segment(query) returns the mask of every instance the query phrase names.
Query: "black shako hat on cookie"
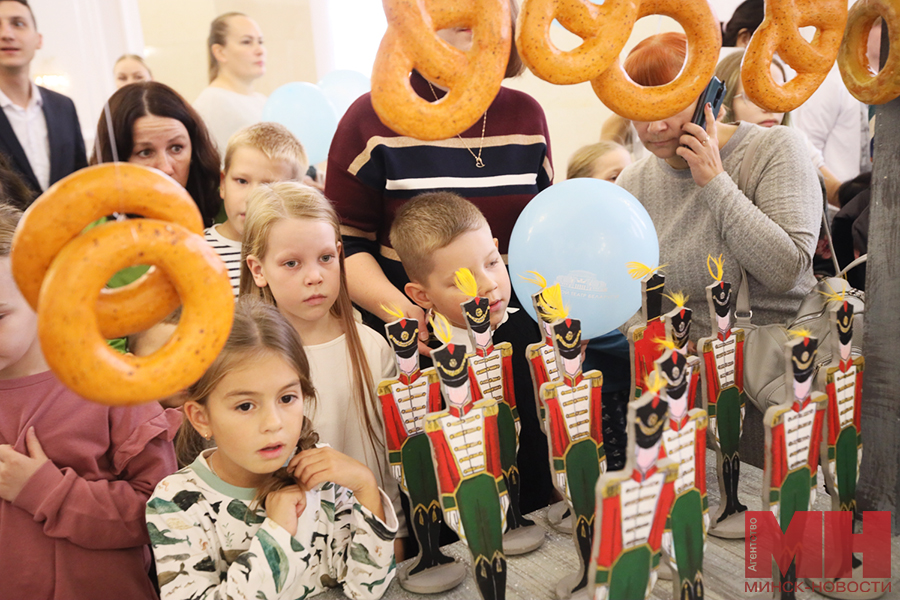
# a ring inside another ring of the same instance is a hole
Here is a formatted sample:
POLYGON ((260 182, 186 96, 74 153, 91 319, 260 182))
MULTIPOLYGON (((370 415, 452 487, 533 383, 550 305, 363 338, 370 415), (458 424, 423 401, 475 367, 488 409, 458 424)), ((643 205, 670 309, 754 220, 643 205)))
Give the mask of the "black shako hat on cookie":
POLYGON ((845 300, 841 305, 837 312, 837 325, 839 340, 841 345, 846 345, 851 343, 853 334, 853 322, 854 306, 845 300))
POLYGON ((657 444, 662 436, 666 417, 668 412, 668 403, 656 393, 651 400, 637 407, 635 411, 635 442, 638 448, 650 448, 657 444))
POLYGON ((682 393, 688 384, 687 371, 687 360, 683 355, 676 351, 672 351, 667 358, 659 363, 660 370, 666 382, 670 395, 674 398, 680 397, 682 393))
POLYGON ((646 311, 647 321, 659 318, 662 313, 662 303, 665 281, 665 275, 659 272, 655 272, 642 282, 642 286, 646 302, 646 311))
POLYGON ((402 358, 409 358, 415 355, 418 349, 417 343, 419 330, 418 321, 415 319, 401 318, 400 320, 387 324, 386 328, 388 340, 394 352, 402 358))
POLYGON ((816 338, 808 336, 800 336, 794 343, 791 349, 791 363, 794 379, 799 383, 804 383, 812 377, 815 370, 815 364, 818 342, 816 338))
POLYGON ((468 362, 466 359, 466 349, 465 345, 448 343, 432 351, 431 356, 440 378, 446 387, 461 387, 468 381, 468 362))
POLYGON ((718 282, 712 289, 712 295, 715 313, 720 318, 727 318, 731 310, 731 299, 732 287, 730 283, 726 282, 718 282))
POLYGON ((557 322, 552 325, 553 337, 553 342, 559 353, 563 359, 571 360, 579 357, 581 353, 581 323, 579 319, 566 318, 557 322))
POLYGON ((487 297, 475 297, 461 304, 468 324, 472 331, 477 334, 482 334, 489 330, 491 325, 490 318, 490 303, 487 297))

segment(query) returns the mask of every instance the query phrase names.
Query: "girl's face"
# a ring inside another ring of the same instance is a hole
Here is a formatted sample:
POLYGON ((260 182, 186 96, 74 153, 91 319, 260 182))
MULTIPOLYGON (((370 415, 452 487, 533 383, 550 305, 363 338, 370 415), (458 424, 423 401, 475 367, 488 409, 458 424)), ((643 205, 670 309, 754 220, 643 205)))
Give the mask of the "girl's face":
MULTIPOLYGON (((739 78, 736 93, 733 99, 732 106, 735 120, 749 122, 764 127, 770 127, 781 124, 784 118, 784 113, 775 113, 769 112, 757 106, 750 100, 746 96, 741 82, 739 78)), ((782 72, 774 63, 771 67, 771 73, 774 81, 780 85, 784 83, 784 78, 782 72)))
POLYGON ((219 48, 215 55, 221 69, 225 69, 238 78, 244 80, 254 80, 265 74, 266 60, 266 49, 263 44, 263 39, 261 31, 255 21, 244 16, 234 16, 228 20, 228 27, 224 46, 214 46, 214 50, 219 48))
POLYGON ((128 84, 132 83, 152 80, 150 73, 142 63, 132 58, 124 58, 115 64, 114 69, 114 77, 117 90, 118 89, 128 84))
POLYGON ((189 133, 183 124, 176 119, 152 115, 148 115, 136 119, 133 126, 133 150, 127 162, 155 168, 167 174, 184 187, 189 179, 192 148, 189 133))
POLYGON ((258 487, 290 458, 299 440, 303 422, 303 398, 298 374, 290 364, 279 355, 270 351, 248 357, 229 370, 209 396, 205 405, 189 401, 183 408, 195 429, 204 437, 210 435, 214 438, 217 450, 209 459, 216 474, 225 482, 238 487, 249 488, 258 487))
POLYGON ((603 180, 615 183, 616 179, 623 169, 632 163, 630 154, 623 148, 618 148, 614 150, 606 153, 596 159, 593 164, 593 169, 592 178, 603 180))
POLYGON ((281 312, 301 332, 305 323, 313 323, 327 316, 340 291, 339 243, 335 237, 335 229, 331 223, 319 220, 290 218, 279 221, 270 228, 267 255, 261 260, 251 254, 246 260, 257 287, 269 286, 281 312))

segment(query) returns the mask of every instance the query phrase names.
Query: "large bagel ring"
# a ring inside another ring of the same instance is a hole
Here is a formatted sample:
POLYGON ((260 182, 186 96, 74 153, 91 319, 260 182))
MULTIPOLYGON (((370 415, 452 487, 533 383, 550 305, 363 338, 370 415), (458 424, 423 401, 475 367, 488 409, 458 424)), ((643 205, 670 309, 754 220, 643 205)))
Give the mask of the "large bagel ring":
POLYGON ((524 0, 516 27, 516 43, 519 54, 526 66, 537 76, 553 84, 576 84, 596 78, 615 61, 627 41, 637 17, 639 0, 606 0, 601 6, 589 0, 524 0), (555 18, 565 28, 581 38, 584 42, 572 50, 560 51, 550 40, 550 28, 555 18))
POLYGON ((644 122, 665 119, 683 110, 698 98, 714 74, 721 45, 721 31, 707 0, 641 0, 637 19, 656 14, 671 17, 681 24, 688 41, 686 64, 676 79, 665 85, 646 87, 636 84, 624 71, 619 60, 591 82, 595 93, 605 105, 617 114, 627 119, 644 122))
MULTIPOLYGON (((23 295, 32 307, 37 309, 41 285, 54 257, 89 225, 102 217, 116 213, 129 213, 180 224, 195 233, 203 235, 203 223, 199 210, 185 189, 172 179, 155 170, 128 163, 107 163, 80 170, 54 184, 30 206, 24 215, 13 239, 11 262, 13 275, 23 295)), ((128 286, 115 289, 103 289, 91 303, 96 306, 100 331, 105 338, 111 339, 148 329, 176 309, 180 303, 176 291, 164 275, 157 270, 152 270, 128 286)))
POLYGON ((847 16, 847 4, 845 0, 767 0, 765 4, 765 16, 763 22, 753 35, 743 58, 741 78, 745 93, 754 104, 771 112, 784 113, 795 109, 805 102, 825 79, 837 55, 847 16), (784 84, 777 84, 771 75, 771 63, 776 52, 797 72, 796 76, 784 84), (807 42, 800 34, 799 27, 815 26, 817 30, 812 42, 807 42))
POLYGON ((883 0, 858 0, 851 9, 848 18, 848 23, 838 55, 838 63, 844 83, 854 97, 865 104, 884 104, 900 96, 900 12, 896 3, 883 0), (873 24, 879 16, 883 18, 890 36, 890 52, 882 69, 875 75, 878 65, 869 65, 866 53, 868 36, 873 24))
POLYGON ((389 27, 380 45, 373 68, 371 100, 374 109, 383 123, 397 133, 423 140, 437 140, 451 138, 471 127, 486 111, 499 91, 508 61, 511 43, 511 26, 508 0, 383 0, 389 27), (421 98, 410 86, 409 75, 414 68, 427 79, 449 90, 443 98, 434 102, 421 98), (473 45, 467 53, 451 46, 436 36, 436 30, 458 26, 472 28, 473 45))
POLYGON ((202 375, 222 348, 229 334, 234 310, 234 299, 225 265, 204 238, 176 224, 150 219, 102 224, 80 235, 62 248, 47 272, 40 294, 38 328, 42 349, 48 364, 66 386, 81 396, 103 404, 129 405, 163 398, 192 384, 202 375), (110 277, 119 270, 134 264, 150 264, 159 268, 173 285, 183 304, 182 316, 170 340, 156 352, 146 357, 119 354, 107 344, 99 328, 96 299, 110 277))

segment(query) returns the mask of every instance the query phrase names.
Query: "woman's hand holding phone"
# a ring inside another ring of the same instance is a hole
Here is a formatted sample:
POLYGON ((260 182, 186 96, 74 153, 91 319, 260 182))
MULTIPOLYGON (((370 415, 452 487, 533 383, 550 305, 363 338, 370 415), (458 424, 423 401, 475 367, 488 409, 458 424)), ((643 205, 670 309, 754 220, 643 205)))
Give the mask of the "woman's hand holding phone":
POLYGON ((675 152, 688 163, 695 183, 702 188, 724 170, 722 165, 717 135, 716 120, 710 104, 706 103, 703 110, 705 117, 706 125, 705 129, 693 122, 685 123, 682 128, 683 133, 680 138, 681 146, 675 152))

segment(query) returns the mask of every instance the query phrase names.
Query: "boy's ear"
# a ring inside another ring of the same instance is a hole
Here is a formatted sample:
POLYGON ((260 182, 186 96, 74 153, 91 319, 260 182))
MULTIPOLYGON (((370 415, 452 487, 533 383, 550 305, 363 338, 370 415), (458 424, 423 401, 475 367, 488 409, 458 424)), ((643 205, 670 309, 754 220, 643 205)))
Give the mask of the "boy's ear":
POLYGON ((224 187, 225 185, 226 175, 225 171, 220 171, 220 195, 223 195, 224 187))
POLYGON ((184 403, 182 409, 184 414, 197 432, 203 437, 207 439, 212 435, 208 412, 206 407, 194 401, 189 401, 184 403))
POLYGON ((246 257, 247 265, 255 284, 261 288, 266 287, 267 283, 262 269, 262 265, 258 258, 251 254, 246 257))
POLYGON ((499 243, 498 238, 493 238, 493 242, 495 246, 495 248, 499 250, 499 243))
POLYGON ((410 282, 405 285, 404 292, 420 307, 425 310, 431 309, 434 305, 426 289, 420 284, 416 282, 410 282))

